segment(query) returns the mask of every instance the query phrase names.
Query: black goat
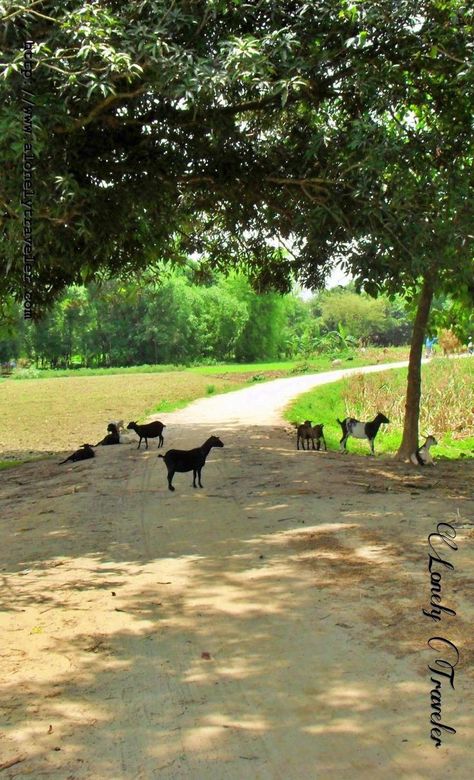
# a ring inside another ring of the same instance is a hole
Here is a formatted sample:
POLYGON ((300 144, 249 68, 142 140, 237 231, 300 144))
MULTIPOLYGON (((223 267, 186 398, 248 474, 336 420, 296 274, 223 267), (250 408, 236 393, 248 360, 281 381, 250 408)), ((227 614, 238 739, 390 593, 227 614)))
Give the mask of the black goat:
POLYGON ((193 487, 196 488, 196 476, 198 477, 199 487, 203 487, 201 480, 201 471, 205 464, 206 459, 212 447, 224 447, 223 443, 217 436, 211 436, 199 447, 187 451, 174 449, 168 450, 164 456, 159 453, 158 457, 163 458, 167 467, 168 473, 167 477, 169 490, 174 491, 175 489, 172 485, 172 480, 175 472, 184 472, 193 471, 193 487))
POLYGON ((327 451, 327 447, 323 431, 324 425, 320 424, 313 426, 311 421, 307 420, 302 424, 297 426, 297 449, 299 449, 299 444, 301 439, 303 451, 305 448, 305 440, 309 451, 309 441, 312 440, 312 448, 313 450, 317 449, 319 452, 321 445, 321 441, 323 442, 325 450, 327 451), (316 449, 314 442, 316 438, 317 446, 316 449))
POLYGON ((361 439, 368 439, 370 446, 372 455, 375 455, 374 448, 374 440, 382 423, 388 424, 390 421, 385 415, 379 412, 376 416, 373 421, 365 422, 361 422, 353 418, 346 418, 342 421, 337 418, 337 422, 341 425, 343 435, 340 441, 341 448, 341 452, 345 452, 347 440, 350 436, 361 439))
POLYGON ((81 447, 73 453, 67 458, 59 463, 60 466, 68 461, 76 462, 84 460, 95 457, 95 454, 92 448, 92 445, 86 443, 86 444, 81 445, 81 447))
POLYGON ((146 424, 138 424, 132 421, 127 425, 127 429, 134 430, 139 437, 139 443, 137 449, 139 449, 141 444, 142 439, 145 439, 146 449, 148 449, 148 438, 154 438, 159 437, 158 449, 163 446, 164 440, 162 433, 165 426, 162 422, 156 421, 146 424))
POLYGON ((120 444, 120 437, 118 429, 116 423, 110 423, 107 427, 108 434, 99 442, 94 447, 111 445, 120 444))

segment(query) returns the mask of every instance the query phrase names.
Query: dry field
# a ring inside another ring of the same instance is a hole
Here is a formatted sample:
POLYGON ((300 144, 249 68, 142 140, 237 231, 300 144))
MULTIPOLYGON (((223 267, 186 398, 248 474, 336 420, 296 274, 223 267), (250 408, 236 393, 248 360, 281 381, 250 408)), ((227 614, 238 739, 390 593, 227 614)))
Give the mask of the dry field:
MULTIPOLYGON (((239 380, 239 375, 211 377, 188 372, 171 372, 155 374, 133 374, 59 378, 17 381, 10 380, 0 383, 0 459, 16 458, 25 459, 35 456, 74 450, 84 442, 95 444, 105 434, 108 421, 118 419, 143 421, 147 413, 165 402, 178 401, 186 402, 205 394, 211 382, 217 392, 234 388, 239 380)), ((244 375, 240 382, 247 381, 244 375)))

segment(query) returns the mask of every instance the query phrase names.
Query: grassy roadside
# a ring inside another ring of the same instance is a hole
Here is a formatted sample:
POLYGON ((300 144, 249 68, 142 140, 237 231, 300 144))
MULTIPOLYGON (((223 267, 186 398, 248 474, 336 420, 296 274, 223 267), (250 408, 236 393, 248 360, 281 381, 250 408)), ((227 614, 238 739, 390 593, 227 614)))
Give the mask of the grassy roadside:
MULTIPOLYGON (((376 439, 375 448, 377 453, 395 454, 401 441, 404 410, 406 379, 406 368, 367 375, 359 375, 331 384, 323 386, 298 397, 286 410, 285 418, 290 421, 302 421, 310 418, 314 424, 324 423, 328 448, 338 450, 342 431, 336 420, 350 415, 363 420, 373 419, 379 409, 389 417, 391 424, 382 426, 376 439)), ((453 360, 440 358, 422 368, 422 393, 420 423, 420 434, 434 433, 439 445, 432 449, 435 458, 443 457, 449 459, 474 458, 474 360, 453 360)), ((368 443, 350 438, 348 444, 349 451, 364 454, 369 451, 368 443)))
MULTIPOLYGON (((194 374, 210 376, 229 374, 251 374, 250 379, 261 374, 263 380, 268 372, 271 379, 276 371, 282 376, 330 370, 335 356, 322 355, 306 359, 264 362, 243 364, 239 363, 219 363, 195 366, 175 365, 146 365, 126 367, 68 369, 37 369, 33 366, 26 368, 16 368, 12 375, 3 380, 8 382, 12 381, 77 377, 174 373, 190 372, 194 374)), ((344 365, 357 366, 368 365, 379 362, 389 362, 408 359, 408 347, 394 347, 386 350, 379 348, 369 348, 364 353, 352 351, 337 356, 344 365)))

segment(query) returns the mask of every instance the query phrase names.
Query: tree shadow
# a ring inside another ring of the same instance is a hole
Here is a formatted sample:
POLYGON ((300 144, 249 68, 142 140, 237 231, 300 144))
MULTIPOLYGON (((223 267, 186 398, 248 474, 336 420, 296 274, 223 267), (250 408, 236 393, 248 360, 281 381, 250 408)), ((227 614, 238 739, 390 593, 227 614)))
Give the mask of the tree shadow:
MULTIPOLYGON (((446 721, 459 730, 450 740, 457 754, 435 752, 429 741, 429 650, 425 647, 431 628, 420 615, 428 594, 426 536, 453 508, 449 496, 403 488, 404 469, 384 462, 339 458, 336 453, 300 452, 272 428, 246 432, 228 429, 225 450, 211 453, 203 473, 204 490, 192 490, 189 474, 179 475, 176 494, 167 492, 165 471, 155 449, 103 448, 102 458, 69 466, 63 472, 49 462, 26 465, 20 485, 9 473, 1 491, 7 508, 2 517, 3 654, 7 676, 4 700, 4 758, 26 757, 5 772, 7 777, 193 777, 368 777, 388 778, 414 776, 422 759, 427 777, 447 768, 461 777, 470 757, 469 694, 464 677, 457 692, 446 693, 446 721)), ((456 639, 464 654, 468 642, 470 609, 462 588, 469 570, 466 557, 458 572, 456 639)), ((183 429, 176 437, 191 446, 205 436, 183 429)))

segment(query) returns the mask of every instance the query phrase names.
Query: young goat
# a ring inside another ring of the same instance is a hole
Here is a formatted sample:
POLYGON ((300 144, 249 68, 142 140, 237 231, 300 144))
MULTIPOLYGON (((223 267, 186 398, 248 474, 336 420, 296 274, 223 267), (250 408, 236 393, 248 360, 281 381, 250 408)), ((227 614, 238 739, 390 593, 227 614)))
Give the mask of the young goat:
POLYGON ((431 435, 426 437, 424 444, 415 451, 410 457, 411 462, 415 464, 423 466, 428 464, 431 465, 435 465, 432 455, 429 451, 431 446, 439 444, 438 443, 435 437, 431 435))
POLYGON ((198 478, 199 487, 203 487, 201 480, 201 471, 205 464, 206 459, 212 447, 224 447, 223 443, 217 436, 211 436, 199 447, 187 451, 174 449, 168 450, 164 456, 159 453, 158 457, 163 458, 168 470, 167 478, 169 490, 174 491, 175 489, 172 485, 172 480, 175 472, 184 472, 193 471, 193 487, 196 488, 196 475, 198 478))
POLYGON ((308 451, 309 449, 309 441, 312 440, 312 450, 317 449, 319 452, 321 445, 321 441, 323 442, 325 450, 327 451, 327 447, 323 431, 324 425, 321 424, 313 426, 311 421, 307 420, 302 424, 297 426, 297 449, 299 449, 299 444, 301 439, 303 451, 305 448, 304 444, 306 440, 308 451), (315 449, 315 438, 318 446, 315 449))
POLYGON ((382 423, 389 424, 389 419, 383 414, 379 412, 373 421, 367 422, 361 422, 353 418, 346 418, 342 421, 337 419, 342 429, 343 435, 340 441, 340 451, 345 453, 346 449, 347 439, 351 436, 360 439, 368 439, 370 446, 372 455, 375 455, 374 448, 374 440, 382 423))
POLYGON ((164 440, 162 433, 165 426, 161 421, 154 421, 150 423, 140 425, 132 421, 127 425, 127 429, 135 431, 139 437, 139 443, 137 449, 139 449, 141 444, 142 439, 145 439, 146 449, 148 449, 148 438, 154 438, 159 437, 158 449, 163 446, 164 440))
POLYGON ((86 444, 81 445, 81 447, 73 453, 67 458, 58 464, 61 465, 69 461, 75 462, 84 460, 95 457, 95 454, 92 448, 92 445, 86 443, 86 444))
POLYGON ((94 447, 111 445, 120 444, 120 438, 119 431, 117 425, 113 423, 109 423, 107 427, 108 434, 99 442, 94 447))

